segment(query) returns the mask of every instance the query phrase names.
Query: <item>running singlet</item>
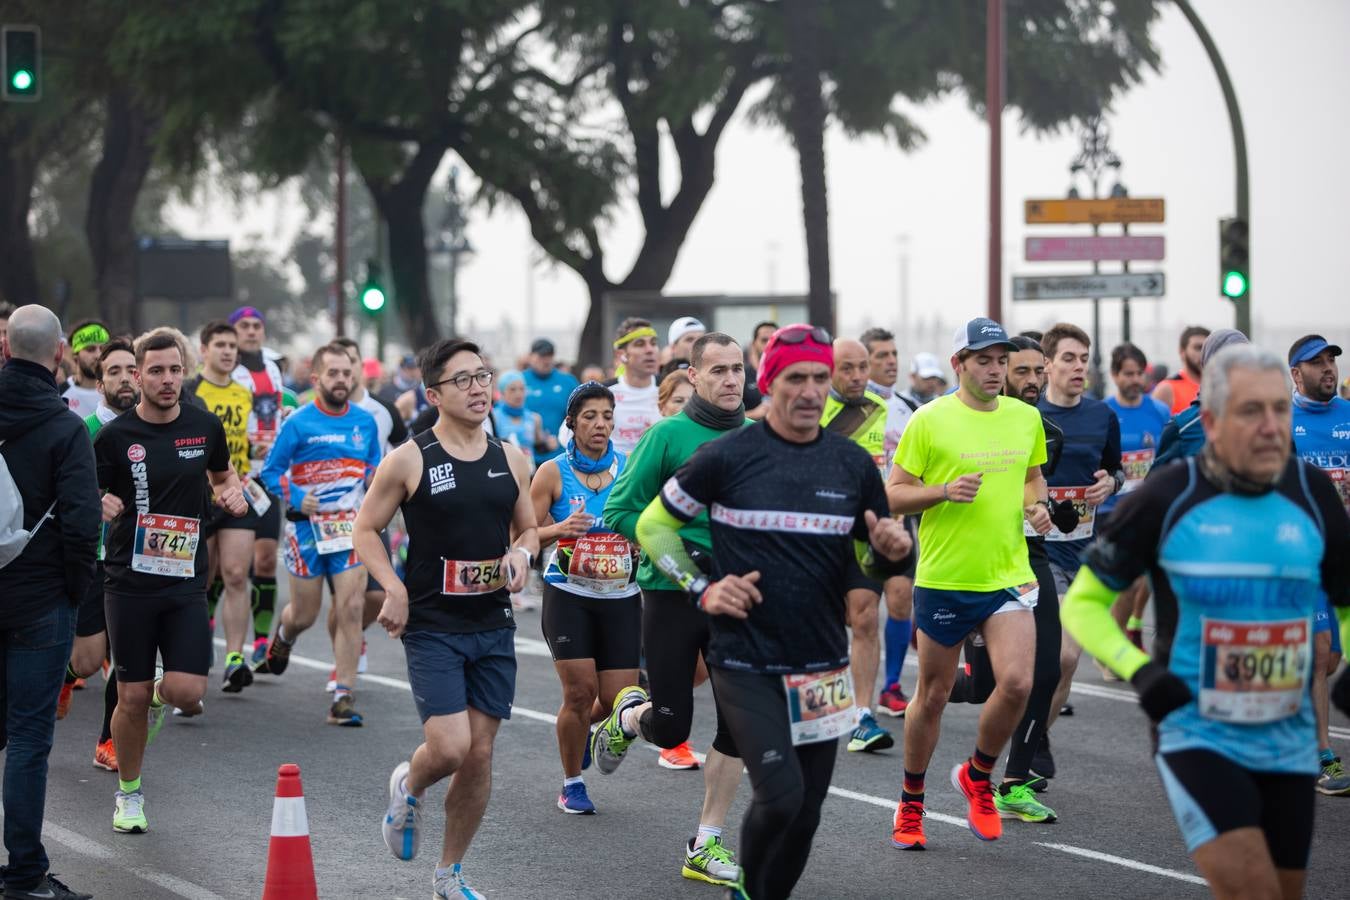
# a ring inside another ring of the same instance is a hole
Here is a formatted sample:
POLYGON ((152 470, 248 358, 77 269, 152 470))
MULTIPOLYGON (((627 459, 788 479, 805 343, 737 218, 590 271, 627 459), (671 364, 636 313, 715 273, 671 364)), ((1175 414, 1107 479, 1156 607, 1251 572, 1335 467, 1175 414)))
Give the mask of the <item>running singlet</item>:
POLYGON ((888 408, 885 399, 870 391, 865 391, 863 398, 857 403, 850 403, 840 398, 831 390, 826 400, 821 419, 821 427, 852 440, 870 454, 879 473, 884 477, 888 468, 885 451, 888 408))
MULTIPOLYGON (((248 438, 251 445, 263 452, 274 443, 280 428, 283 384, 280 370, 274 362, 265 359, 261 353, 239 352, 240 361, 232 373, 233 379, 252 393, 252 406, 248 421, 248 438)), ((262 469, 264 462, 262 458, 254 458, 251 467, 252 474, 257 477, 262 469)))
POLYGON ((854 542, 870 540, 863 514, 869 509, 879 517, 890 516, 884 488, 870 455, 844 437, 823 430, 811 444, 787 442, 761 421, 704 444, 666 483, 661 492, 663 506, 673 517, 686 522, 708 510, 715 559, 713 578, 759 570, 764 603, 754 606, 744 621, 725 616, 710 617, 711 639, 706 662, 722 668, 771 674, 832 671, 850 663, 843 584, 855 564, 854 542))
POLYGON ((225 386, 216 385, 200 374, 184 385, 184 390, 196 395, 205 405, 207 409, 220 419, 224 428, 231 461, 241 479, 248 478, 250 467, 248 429, 248 421, 252 406, 252 394, 243 386, 232 380, 225 386))
POLYGON ((1023 536, 1025 483, 1028 469, 1047 462, 1046 437, 1038 410, 1018 399, 1000 396, 995 411, 976 411, 965 404, 956 394, 944 394, 917 410, 904 431, 894 459, 895 465, 929 485, 947 484, 964 474, 982 473, 983 478, 973 503, 942 502, 922 512, 919 531, 920 551, 915 585, 933 589, 988 592, 1005 589, 1034 581, 1023 536))
POLYGON ((416 491, 401 506, 409 538, 405 582, 409 598, 408 631, 467 633, 515 626, 507 584, 508 574, 501 560, 510 546, 510 528, 520 490, 500 441, 489 436, 485 454, 477 460, 467 461, 451 457, 430 428, 412 437, 421 452, 423 471, 416 491))
POLYGON ((1204 748, 1253 771, 1304 774, 1319 773, 1313 708, 1310 697, 1313 617, 1328 595, 1344 603, 1350 592, 1350 522, 1326 476, 1299 460, 1290 460, 1276 488, 1259 495, 1225 493, 1202 470, 1202 460, 1194 458, 1159 471, 1122 502, 1106 523, 1100 540, 1085 553, 1084 563, 1107 587, 1120 592, 1143 574, 1168 587, 1179 605, 1179 624, 1167 666, 1188 685, 1194 700, 1168 715, 1158 727, 1160 753, 1204 748))
MULTIPOLYGON (((630 454, 646 431, 661 418, 658 403, 658 386, 654 379, 648 388, 634 388, 621 379, 608 387, 615 397, 613 443, 617 451, 626 455, 630 454)), ((560 444, 567 444, 560 436, 560 444)))
POLYGON ((206 472, 226 472, 231 468, 225 432, 216 415, 180 402, 178 418, 166 424, 145 423, 134 408, 102 426, 94 440, 99 487, 118 497, 124 505, 123 513, 108 526, 106 550, 106 586, 113 592, 143 596, 183 596, 206 590, 207 546, 200 528, 210 513, 206 472))
POLYGON ((561 494, 549 510, 554 522, 561 522, 578 510, 583 510, 594 519, 590 531, 581 538, 561 538, 552 553, 543 577, 546 582, 570 593, 595 598, 631 597, 640 592, 635 580, 638 564, 636 545, 604 523, 604 509, 610 493, 627 461, 623 454, 617 452, 610 468, 611 483, 598 492, 581 484, 564 451, 553 459, 561 475, 561 494))
POLYGON ((1173 398, 1169 413, 1175 415, 1186 409, 1198 396, 1200 388, 1199 383, 1192 379, 1187 372, 1184 370, 1169 377, 1165 383, 1171 386, 1173 398))
POLYGON ((1121 466, 1126 480, 1119 492, 1108 498, 1100 507, 1100 512, 1104 515, 1113 509, 1121 496, 1138 488, 1152 468, 1162 433, 1171 416, 1166 405, 1145 394, 1139 405, 1131 407, 1122 404, 1117 397, 1109 397, 1105 402, 1116 415, 1120 430, 1121 466))
POLYGON ((366 477, 379 463, 381 457, 376 422, 368 412, 350 403, 341 416, 325 412, 316 402, 298 410, 283 423, 260 476, 263 486, 274 496, 282 496, 280 478, 288 474, 287 517, 293 521, 314 520, 300 511, 305 494, 314 492, 318 503, 318 513, 343 513, 353 517, 365 494, 366 477))
POLYGON ((1037 407, 1047 420, 1054 421, 1064 434, 1062 456, 1054 474, 1047 478, 1050 499, 1054 501, 1070 500, 1079 514, 1079 525, 1067 535, 1054 527, 1045 536, 1046 553, 1052 563, 1071 575, 1078 570, 1080 553, 1095 538, 1096 518, 1100 508, 1087 504, 1086 492, 1094 483, 1094 473, 1101 469, 1113 474, 1121 467, 1120 424, 1108 404, 1083 395, 1078 404, 1072 407, 1058 406, 1042 396, 1037 407))
POLYGON ((1293 436, 1295 452, 1306 462, 1326 472, 1336 486, 1345 509, 1350 512, 1350 401, 1337 397, 1326 403, 1315 402, 1295 392, 1293 414, 1293 436))

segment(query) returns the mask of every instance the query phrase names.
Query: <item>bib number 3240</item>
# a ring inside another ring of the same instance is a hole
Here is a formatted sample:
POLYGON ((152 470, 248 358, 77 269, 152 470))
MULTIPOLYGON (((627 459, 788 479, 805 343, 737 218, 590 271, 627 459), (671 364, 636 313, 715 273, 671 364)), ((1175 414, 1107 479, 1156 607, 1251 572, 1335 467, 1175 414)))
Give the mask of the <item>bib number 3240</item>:
POLYGON ((857 717, 849 669, 845 667, 830 672, 783 676, 793 745, 801 745, 835 739, 851 731, 855 726, 857 717))

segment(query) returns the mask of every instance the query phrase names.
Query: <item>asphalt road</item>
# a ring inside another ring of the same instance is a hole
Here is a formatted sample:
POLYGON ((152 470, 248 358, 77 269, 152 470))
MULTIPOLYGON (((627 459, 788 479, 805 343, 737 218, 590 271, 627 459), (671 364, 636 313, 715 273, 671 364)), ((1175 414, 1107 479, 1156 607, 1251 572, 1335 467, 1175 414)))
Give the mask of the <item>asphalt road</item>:
MULTIPOLYGON (((101 715, 101 682, 96 676, 58 725, 49 778, 46 837, 54 874, 100 898, 258 898, 263 886, 277 766, 288 761, 301 766, 320 897, 329 898, 427 898, 440 847, 442 784, 430 793, 428 828, 418 860, 403 863, 390 857, 379 835, 389 771, 420 742, 420 726, 407 685, 401 646, 375 628, 370 631, 370 672, 356 694, 367 725, 357 730, 327 726, 324 685, 332 656, 325 634, 314 630, 300 638, 290 668, 282 678, 260 678, 240 696, 219 693, 217 667, 202 718, 170 720, 147 754, 144 779, 150 834, 125 837, 110 829, 115 776, 90 766, 101 715)), ((1105 898, 1203 897, 1207 893, 1185 851, 1151 762, 1144 717, 1125 688, 1105 684, 1086 660, 1074 691, 1075 717, 1061 719, 1052 734, 1059 773, 1045 799, 1060 815, 1055 825, 1006 824, 1003 840, 984 845, 965 828, 963 804, 944 774, 972 751, 978 707, 951 706, 928 780, 928 853, 901 853, 889 845, 890 825, 901 779, 901 722, 894 721, 897 748, 871 756, 842 750, 813 851, 796 896, 827 898, 1082 897, 1105 898)), ((681 843, 694 828, 703 793, 700 773, 662 770, 653 751, 639 743, 615 775, 586 774, 599 816, 565 816, 554 805, 562 777, 551 720, 561 694, 534 612, 520 615, 517 649, 520 667, 515 713, 499 732, 492 803, 465 865, 472 885, 487 896, 503 898, 642 897, 646 900, 722 897, 719 889, 680 878, 681 843)), ((1350 827, 1350 798, 1319 798, 1308 897, 1345 896, 1350 873, 1345 837, 1350 827)), ((692 742, 705 750, 714 730, 707 686, 700 690, 692 742)), ((1350 727, 1336 713, 1333 746, 1350 756, 1350 727)), ((733 847, 748 788, 745 780, 728 829, 733 847)), ((903 679, 912 688, 914 668, 903 679)))

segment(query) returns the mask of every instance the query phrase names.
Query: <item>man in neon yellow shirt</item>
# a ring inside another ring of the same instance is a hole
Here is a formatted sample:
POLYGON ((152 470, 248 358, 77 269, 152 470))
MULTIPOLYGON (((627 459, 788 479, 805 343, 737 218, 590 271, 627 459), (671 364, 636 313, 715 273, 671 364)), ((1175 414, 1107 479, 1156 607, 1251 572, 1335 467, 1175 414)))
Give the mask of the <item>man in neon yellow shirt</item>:
POLYGON ((907 709, 904 748, 904 784, 893 827, 892 843, 903 849, 923 849, 924 782, 965 637, 978 631, 988 648, 997 685, 982 710, 974 754, 952 770, 951 781, 968 798, 968 827, 983 841, 1001 837, 1001 821, 993 801, 989 774, 1023 712, 1031 684, 1035 635, 1032 613, 1039 590, 1027 558, 1023 521, 1041 535, 1050 528, 1046 485, 1039 468, 1046 459, 1044 429, 1038 412, 1015 398, 1001 396, 1013 344, 1000 324, 978 317, 956 331, 951 364, 959 379, 959 389, 920 408, 906 425, 886 487, 892 514, 922 514, 919 532, 920 555, 913 594, 920 669, 918 688, 907 709))

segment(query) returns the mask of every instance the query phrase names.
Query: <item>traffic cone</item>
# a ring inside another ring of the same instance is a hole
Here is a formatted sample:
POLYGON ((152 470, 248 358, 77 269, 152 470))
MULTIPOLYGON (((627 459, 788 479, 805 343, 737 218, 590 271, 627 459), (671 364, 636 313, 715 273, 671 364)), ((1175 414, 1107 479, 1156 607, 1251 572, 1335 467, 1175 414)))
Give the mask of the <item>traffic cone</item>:
POLYGON ((274 804, 266 873, 262 900, 317 900, 317 891, 300 772, 298 765, 287 763, 279 767, 274 804))

